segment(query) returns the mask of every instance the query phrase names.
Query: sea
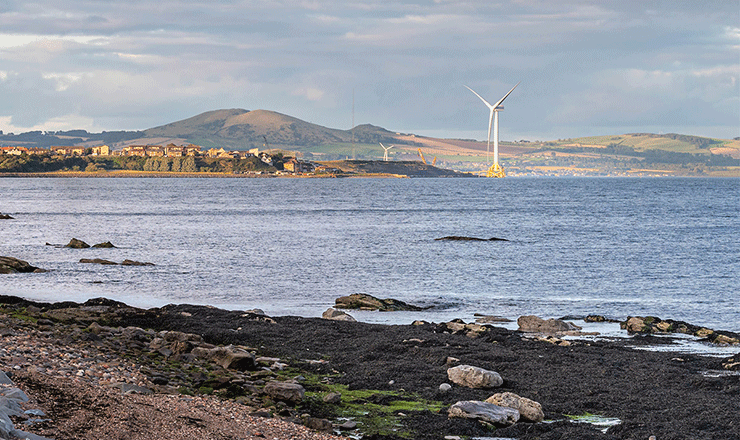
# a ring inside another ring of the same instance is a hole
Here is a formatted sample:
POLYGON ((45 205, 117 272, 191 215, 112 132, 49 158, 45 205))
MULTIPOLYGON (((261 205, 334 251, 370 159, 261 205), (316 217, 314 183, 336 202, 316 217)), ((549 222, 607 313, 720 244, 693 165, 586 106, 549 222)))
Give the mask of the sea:
POLYGON ((596 314, 618 319, 646 315, 685 321, 714 329, 740 332, 740 178, 553 178, 524 177, 499 179, 422 178, 418 179, 384 178, 303 179, 295 178, 0 178, 0 212, 14 216, 14 220, 0 220, 0 255, 21 258, 49 273, 0 275, 0 293, 40 301, 82 301, 103 296, 142 308, 187 303, 237 310, 261 309, 267 314, 318 317, 341 296, 361 292, 429 308, 420 312, 349 312, 359 321, 405 325, 417 319, 440 323, 457 317, 471 323, 477 313, 513 319, 525 314, 547 318, 596 314), (114 266, 80 263, 81 258, 151 262, 154 266, 114 266), (111 241, 116 249, 71 249, 62 247, 74 237, 91 244, 111 241), (505 239, 496 241, 456 241, 436 240, 447 236, 505 239))

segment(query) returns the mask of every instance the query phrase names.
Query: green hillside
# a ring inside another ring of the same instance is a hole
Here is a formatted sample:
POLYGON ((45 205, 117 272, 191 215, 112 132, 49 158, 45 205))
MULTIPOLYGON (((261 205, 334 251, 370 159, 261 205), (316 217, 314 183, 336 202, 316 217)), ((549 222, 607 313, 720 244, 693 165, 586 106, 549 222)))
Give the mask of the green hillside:
POLYGON ((656 149, 674 152, 698 154, 707 154, 713 148, 736 145, 740 151, 740 142, 734 141, 714 139, 696 136, 676 134, 661 134, 638 133, 613 136, 596 136, 559 140, 555 144, 562 146, 577 144, 583 146, 624 146, 631 147, 636 151, 643 151, 656 149))

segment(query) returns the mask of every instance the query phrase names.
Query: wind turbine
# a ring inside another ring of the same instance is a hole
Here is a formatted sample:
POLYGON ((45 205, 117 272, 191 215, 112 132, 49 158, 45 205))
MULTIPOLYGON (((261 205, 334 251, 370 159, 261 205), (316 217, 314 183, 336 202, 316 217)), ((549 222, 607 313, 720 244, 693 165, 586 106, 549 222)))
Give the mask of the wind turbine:
POLYGON ((475 91, 466 85, 465 87, 467 88, 483 101, 490 111, 488 131, 487 152, 487 162, 489 162, 491 133, 492 124, 494 131, 494 164, 488 169, 488 177, 504 177, 505 173, 498 163, 498 142, 499 138, 498 133, 498 112, 503 110, 504 108, 501 104, 513 91, 520 83, 519 82, 503 97, 493 105, 489 103, 475 91))
POLYGON ((394 145, 388 146, 390 147, 386 147, 381 143, 379 143, 381 147, 385 150, 384 153, 384 161, 388 161, 389 160, 388 155, 388 150, 389 150, 394 147, 394 145))

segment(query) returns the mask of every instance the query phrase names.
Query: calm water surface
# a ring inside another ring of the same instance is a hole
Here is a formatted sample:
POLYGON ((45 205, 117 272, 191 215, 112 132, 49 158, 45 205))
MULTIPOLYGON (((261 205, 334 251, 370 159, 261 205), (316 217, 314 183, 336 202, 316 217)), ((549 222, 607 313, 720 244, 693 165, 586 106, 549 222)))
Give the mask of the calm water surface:
POLYGON ((0 212, 13 214, 15 220, 0 221, 0 255, 15 256, 52 271, 45 274, 6 275, 0 278, 0 293, 47 301, 74 300, 103 296, 146 307, 185 302, 240 309, 261 308, 271 315, 319 316, 338 296, 361 292, 434 307, 420 314, 355 313, 362 321, 407 323, 417 318, 438 322, 457 317, 470 320, 475 312, 515 318, 524 313, 556 318, 567 314, 599 314, 622 318, 628 315, 655 315, 740 332, 740 179, 627 179, 605 178, 411 179, 137 179, 1 178, 0 212), (80 258, 129 259, 156 263, 154 267, 99 266, 78 263, 80 258), (66 244, 73 236, 92 244, 111 240, 119 249, 71 250, 44 244, 66 244), (509 242, 443 242, 434 239, 451 235, 506 238, 509 242))

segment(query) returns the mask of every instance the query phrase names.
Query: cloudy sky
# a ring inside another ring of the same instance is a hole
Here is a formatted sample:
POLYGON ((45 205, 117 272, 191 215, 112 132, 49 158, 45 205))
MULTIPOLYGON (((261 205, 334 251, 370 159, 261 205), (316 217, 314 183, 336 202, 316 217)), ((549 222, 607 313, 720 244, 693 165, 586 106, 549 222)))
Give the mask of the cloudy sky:
POLYGON ((740 10, 737 0, 702 2, 691 0, 652 1, 450 0, 256 0, 210 1, 128 0, 0 0, 0 130, 18 133, 31 130, 86 129, 90 131, 146 129, 217 109, 234 108, 273 110, 332 128, 349 129, 354 121, 427 136, 486 139, 488 109, 463 85, 468 85, 493 104, 520 80, 522 84, 507 98, 500 122, 502 139, 550 139, 631 132, 678 133, 724 138, 740 136, 740 10))

